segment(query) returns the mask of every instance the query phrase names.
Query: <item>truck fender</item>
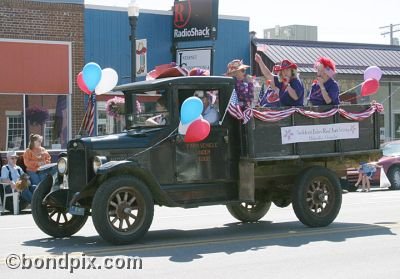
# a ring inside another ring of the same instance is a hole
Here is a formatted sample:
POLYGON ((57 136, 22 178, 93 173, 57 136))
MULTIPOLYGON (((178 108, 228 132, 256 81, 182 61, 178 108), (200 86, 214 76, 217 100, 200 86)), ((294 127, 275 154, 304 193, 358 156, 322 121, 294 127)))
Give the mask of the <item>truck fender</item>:
POLYGON ((156 203, 160 205, 173 206, 180 206, 175 202, 161 189, 160 185, 154 176, 147 170, 141 167, 139 163, 134 161, 128 161, 124 160, 122 161, 111 161, 104 164, 100 166, 97 172, 97 177, 102 181, 112 176, 122 174, 127 174, 132 175, 144 182, 149 188, 151 192, 156 203))

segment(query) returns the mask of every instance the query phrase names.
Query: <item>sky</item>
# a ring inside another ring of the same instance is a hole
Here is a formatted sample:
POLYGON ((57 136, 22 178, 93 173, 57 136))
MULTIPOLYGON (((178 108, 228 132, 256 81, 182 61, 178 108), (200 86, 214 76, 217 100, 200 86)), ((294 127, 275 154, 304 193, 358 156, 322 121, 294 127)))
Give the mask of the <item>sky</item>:
MULTIPOLYGON (((257 38, 263 38, 263 29, 273 28, 277 25, 283 26, 295 24, 302 25, 311 25, 318 26, 318 41, 366 43, 373 44, 390 44, 390 39, 389 35, 383 36, 380 34, 390 29, 380 29, 380 27, 392 24, 400 24, 400 0, 365 0, 361 1, 341 0, 330 1, 290 0, 277 1, 259 0, 219 0, 219 15, 225 15, 250 17, 250 31, 257 31, 257 38)), ((173 4, 174 0, 135 0, 140 8, 156 10, 169 10, 173 4)), ((126 7, 131 0, 85 0, 85 4, 90 4, 107 6, 126 7)), ((400 32, 396 32, 393 37, 400 38, 400 32)), ((400 25, 393 28, 400 30, 400 25)))

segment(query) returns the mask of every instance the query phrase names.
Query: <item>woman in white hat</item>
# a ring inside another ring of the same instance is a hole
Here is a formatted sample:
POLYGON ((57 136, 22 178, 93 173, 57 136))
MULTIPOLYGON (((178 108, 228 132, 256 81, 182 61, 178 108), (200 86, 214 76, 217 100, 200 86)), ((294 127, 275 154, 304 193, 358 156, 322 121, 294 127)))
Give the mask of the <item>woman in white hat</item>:
POLYGON ((239 104, 242 108, 247 107, 251 107, 254 97, 254 85, 252 77, 246 74, 246 69, 251 67, 243 64, 242 60, 235 59, 228 63, 227 67, 227 71, 225 75, 235 78, 235 90, 238 98, 239 104))

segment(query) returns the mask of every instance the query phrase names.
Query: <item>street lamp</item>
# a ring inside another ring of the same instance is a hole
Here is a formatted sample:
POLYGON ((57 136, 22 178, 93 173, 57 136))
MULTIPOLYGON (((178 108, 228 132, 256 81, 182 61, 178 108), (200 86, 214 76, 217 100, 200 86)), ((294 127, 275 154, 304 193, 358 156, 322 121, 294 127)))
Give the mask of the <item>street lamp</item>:
POLYGON ((131 43, 131 53, 132 57, 131 66, 131 81, 134 82, 136 81, 136 37, 135 33, 136 29, 137 21, 139 14, 139 6, 137 5, 135 0, 133 0, 129 3, 128 8, 128 12, 129 20, 131 28, 131 33, 130 37, 131 43))

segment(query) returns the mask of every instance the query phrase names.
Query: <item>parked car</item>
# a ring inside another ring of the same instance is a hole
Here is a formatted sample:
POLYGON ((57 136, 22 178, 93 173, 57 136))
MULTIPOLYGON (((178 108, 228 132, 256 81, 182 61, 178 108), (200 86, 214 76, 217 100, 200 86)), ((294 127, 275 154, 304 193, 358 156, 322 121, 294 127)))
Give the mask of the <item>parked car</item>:
MULTIPOLYGON (((400 140, 384 143, 381 147, 383 155, 378 161, 378 165, 382 166, 391 184, 389 189, 394 190, 400 190, 400 140)), ((357 169, 348 169, 347 174, 347 187, 349 191, 356 191, 358 187, 354 186, 358 178, 359 173, 357 169)), ((371 185, 380 185, 380 180, 381 168, 377 168, 377 170, 371 179, 371 185)))

